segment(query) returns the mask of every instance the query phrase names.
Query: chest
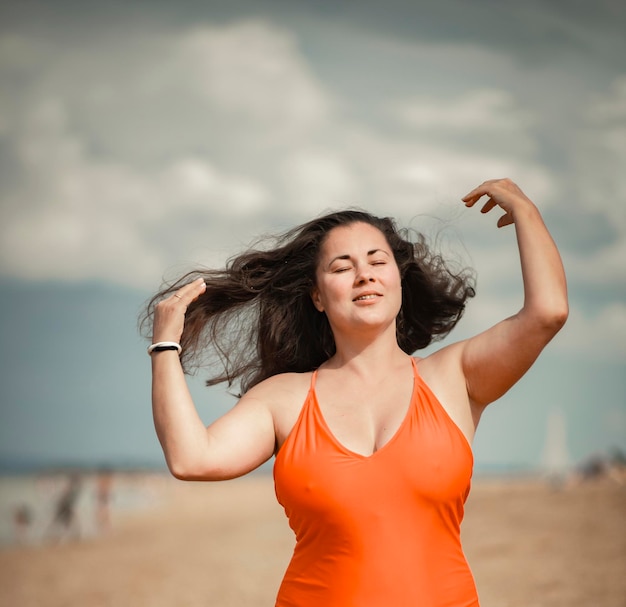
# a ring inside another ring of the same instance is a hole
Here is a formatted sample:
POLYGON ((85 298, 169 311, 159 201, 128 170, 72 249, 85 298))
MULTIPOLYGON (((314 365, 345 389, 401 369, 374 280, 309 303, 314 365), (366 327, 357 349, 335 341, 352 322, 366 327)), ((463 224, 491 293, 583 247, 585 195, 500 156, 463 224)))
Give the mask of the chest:
POLYGON ((467 494, 472 468, 471 452, 465 439, 440 406, 423 387, 417 383, 411 406, 393 436, 377 450, 368 454, 362 453, 339 441, 323 418, 314 394, 307 400, 303 416, 289 439, 277 456, 274 471, 278 499, 289 512, 307 512, 312 515, 333 518, 344 516, 351 520, 356 510, 375 515, 379 510, 380 500, 389 498, 392 510, 399 504, 411 511, 416 502, 434 504, 462 504, 467 494))
POLYGON ((315 391, 319 413, 332 436, 346 449, 361 455, 368 456, 380 449, 396 434, 405 419, 411 403, 414 386, 413 378, 403 381, 388 381, 358 385, 327 380, 318 382, 315 391))

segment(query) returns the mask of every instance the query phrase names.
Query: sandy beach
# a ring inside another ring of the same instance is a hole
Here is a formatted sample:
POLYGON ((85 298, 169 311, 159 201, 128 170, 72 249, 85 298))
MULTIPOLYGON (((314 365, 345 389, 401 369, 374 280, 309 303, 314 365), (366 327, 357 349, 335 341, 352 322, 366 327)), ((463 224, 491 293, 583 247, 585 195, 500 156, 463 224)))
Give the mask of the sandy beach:
MULTIPOLYGON (((113 509, 111 527, 106 533, 94 533, 78 538, 4 546, 0 551, 0 605, 11 607, 125 607, 271 606, 294 545, 293 535, 274 496, 271 475, 257 475, 223 483, 184 483, 160 475, 140 479, 143 490, 151 497, 142 509, 113 509)), ((475 479, 467 507, 463 530, 465 550, 476 579, 482 607, 626 607, 626 486, 610 480, 595 480, 556 489, 539 480, 525 479, 509 480, 475 479)), ((139 483, 139 478, 115 478, 113 490, 118 492, 124 483, 139 483)))

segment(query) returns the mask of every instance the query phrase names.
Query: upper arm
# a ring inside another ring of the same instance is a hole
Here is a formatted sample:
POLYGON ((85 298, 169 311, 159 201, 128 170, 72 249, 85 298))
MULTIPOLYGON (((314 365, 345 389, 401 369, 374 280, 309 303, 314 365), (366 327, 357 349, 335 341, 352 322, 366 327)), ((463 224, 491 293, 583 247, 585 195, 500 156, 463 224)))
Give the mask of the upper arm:
POLYGON ((209 425, 206 430, 207 436, 206 449, 197 459, 193 470, 188 470, 182 476, 187 480, 224 480, 241 476, 253 470, 271 458, 274 452, 275 442, 275 434, 271 403, 272 390, 260 385, 252 389, 242 397, 232 409, 209 425))
POLYGON ((466 382, 469 397, 473 406, 483 407, 496 400, 506 393, 529 369, 543 349, 562 325, 557 322, 541 322, 523 310, 517 314, 498 323, 486 331, 464 342, 461 354, 461 363, 466 382))
POLYGON ((217 480, 237 477, 253 470, 271 458, 275 447, 275 434, 273 417, 269 403, 263 399, 263 395, 249 395, 245 394, 231 410, 211 424, 207 429, 208 440, 211 451, 212 480, 217 480))

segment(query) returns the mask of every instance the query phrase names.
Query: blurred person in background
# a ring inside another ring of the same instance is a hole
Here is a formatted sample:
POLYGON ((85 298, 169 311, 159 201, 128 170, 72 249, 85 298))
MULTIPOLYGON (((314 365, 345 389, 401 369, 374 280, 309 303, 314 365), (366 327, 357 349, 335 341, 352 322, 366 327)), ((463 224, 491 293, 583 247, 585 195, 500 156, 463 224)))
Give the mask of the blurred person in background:
POLYGON ((79 474, 73 473, 67 476, 66 485, 58 497, 54 509, 53 517, 48 527, 46 535, 51 538, 56 540, 69 539, 76 539, 80 537, 81 531, 76 511, 77 505, 82 489, 82 480, 79 474))
POLYGON ((95 498, 96 506, 95 510, 96 518, 96 525, 100 533, 108 531, 111 526, 111 500, 113 484, 113 471, 108 468, 101 468, 98 472, 96 477, 95 498))
POLYGON ((14 539, 17 544, 26 544, 30 539, 29 534, 34 519, 32 509, 28 504, 23 503, 14 507, 13 512, 14 539))

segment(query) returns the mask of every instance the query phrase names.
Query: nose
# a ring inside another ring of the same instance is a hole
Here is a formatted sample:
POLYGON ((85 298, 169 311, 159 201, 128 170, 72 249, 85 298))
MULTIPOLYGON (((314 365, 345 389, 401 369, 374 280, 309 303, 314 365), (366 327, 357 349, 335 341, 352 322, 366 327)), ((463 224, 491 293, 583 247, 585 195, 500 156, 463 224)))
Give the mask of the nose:
POLYGON ((373 273, 368 263, 364 266, 359 266, 359 267, 355 276, 355 280, 356 284, 363 284, 369 282, 373 282, 375 279, 373 273))

